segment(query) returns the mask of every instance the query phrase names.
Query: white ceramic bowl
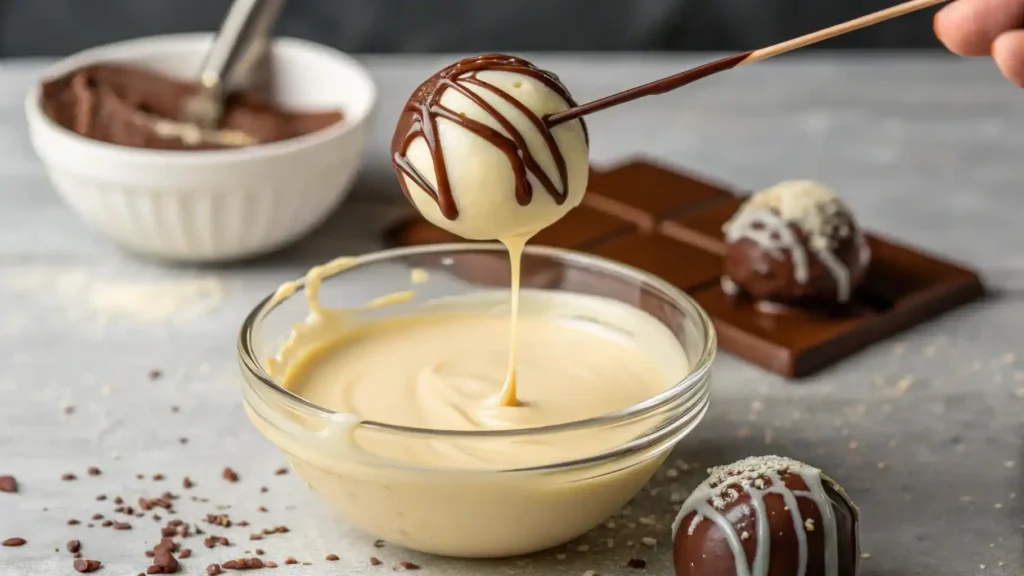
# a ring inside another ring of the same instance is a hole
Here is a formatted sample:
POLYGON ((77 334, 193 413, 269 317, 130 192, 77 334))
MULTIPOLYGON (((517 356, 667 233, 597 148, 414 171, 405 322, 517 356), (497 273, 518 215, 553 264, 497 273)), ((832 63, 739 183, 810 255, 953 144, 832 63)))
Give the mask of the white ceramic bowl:
MULTIPOLYGON (((31 141, 60 196, 86 223, 131 251, 166 259, 207 262, 245 258, 276 249, 294 241, 323 222, 347 194, 359 170, 369 122, 376 99, 376 87, 367 70, 354 59, 339 51, 306 41, 284 38, 275 40, 270 51, 274 73, 273 98, 288 110, 341 108, 345 116, 341 123, 299 138, 247 148, 205 151, 165 151, 120 146, 85 138, 55 123, 42 110, 38 85, 29 92, 25 104, 31 141)), ((213 35, 206 33, 148 37, 94 48, 68 57, 43 73, 46 80, 92 62, 109 61, 143 65, 175 77, 188 78, 195 76, 213 35)))

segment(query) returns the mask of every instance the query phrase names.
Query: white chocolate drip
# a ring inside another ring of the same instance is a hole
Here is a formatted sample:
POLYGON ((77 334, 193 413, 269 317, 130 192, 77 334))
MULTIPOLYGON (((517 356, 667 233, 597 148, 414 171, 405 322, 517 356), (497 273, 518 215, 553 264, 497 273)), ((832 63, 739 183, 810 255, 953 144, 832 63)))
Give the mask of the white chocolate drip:
POLYGON ((765 496, 771 494, 781 495, 792 518, 798 549, 798 568, 796 576, 806 576, 809 553, 806 533, 812 525, 803 518, 798 505, 798 498, 810 498, 820 512, 825 548, 825 576, 838 576, 838 527, 832 504, 823 484, 823 476, 820 470, 790 459, 776 456, 750 457, 730 465, 709 469, 710 477, 697 487, 685 501, 673 524, 673 541, 684 518, 692 512, 696 513, 687 527, 687 534, 691 535, 704 519, 708 519, 720 529, 735 559, 736 576, 768 576, 772 538, 765 496), (743 542, 749 537, 739 533, 735 525, 721 512, 740 496, 737 487, 741 487, 750 498, 750 508, 743 513, 754 513, 756 520, 756 547, 753 562, 748 564, 743 542), (790 490, 783 481, 782 474, 797 474, 808 487, 808 491, 790 490))
MULTIPOLYGON (((835 281, 838 302, 848 302, 852 291, 851 271, 835 253, 839 242, 853 236, 858 248, 860 264, 865 265, 870 261, 870 251, 863 235, 852 221, 849 210, 831 190, 810 180, 783 182, 750 197, 723 227, 726 242, 733 243, 744 239, 754 242, 773 258, 781 260, 788 256, 793 266, 795 281, 805 285, 810 279, 810 251, 822 264, 835 281), (802 242, 793 227, 800 230, 807 241, 802 242)), ((735 293, 735 284, 722 284, 728 287, 735 293)))

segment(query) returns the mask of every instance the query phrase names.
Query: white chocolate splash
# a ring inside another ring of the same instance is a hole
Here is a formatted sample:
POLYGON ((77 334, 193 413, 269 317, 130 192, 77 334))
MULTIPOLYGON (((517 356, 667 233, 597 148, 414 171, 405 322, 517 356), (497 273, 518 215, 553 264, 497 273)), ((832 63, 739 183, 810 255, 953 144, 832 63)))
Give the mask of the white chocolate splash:
MULTIPOLYGON (((827 479, 820 470, 795 460, 776 456, 748 457, 729 465, 709 469, 710 476, 696 488, 684 502, 673 524, 672 535, 674 540, 685 517, 692 512, 696 512, 687 528, 688 534, 692 534, 698 525, 705 520, 713 522, 721 531, 734 557, 736 576, 768 576, 772 539, 765 495, 778 494, 784 499, 785 507, 791 514, 798 547, 798 576, 806 576, 809 556, 807 532, 819 529, 824 530, 824 546, 825 576, 839 576, 838 525, 831 502, 823 483, 827 479), (742 495, 737 486, 749 496, 751 510, 745 511, 756 515, 756 548, 753 562, 749 566, 742 542, 750 537, 746 532, 740 534, 735 525, 724 514, 724 509, 742 495), (818 527, 801 516, 797 498, 811 498, 821 515, 822 526, 818 527), (806 491, 791 490, 784 484, 782 474, 798 475, 810 490, 806 491)), ((846 498, 845 494, 835 482, 829 482, 841 497, 846 498)))
MULTIPOLYGON (((752 241, 771 257, 781 260, 788 256, 793 266, 795 280, 803 285, 809 281, 811 257, 816 257, 831 275, 836 285, 838 302, 848 302, 852 292, 851 271, 835 253, 839 243, 853 236, 858 248, 861 265, 867 266, 871 256, 865 237, 853 221, 850 210, 829 188, 810 180, 794 180, 783 182, 751 196, 723 227, 726 243, 732 243, 742 240, 752 241), (806 241, 802 242, 793 227, 801 231, 806 241)), ((732 296, 739 291, 732 279, 722 278, 722 289, 732 296)))

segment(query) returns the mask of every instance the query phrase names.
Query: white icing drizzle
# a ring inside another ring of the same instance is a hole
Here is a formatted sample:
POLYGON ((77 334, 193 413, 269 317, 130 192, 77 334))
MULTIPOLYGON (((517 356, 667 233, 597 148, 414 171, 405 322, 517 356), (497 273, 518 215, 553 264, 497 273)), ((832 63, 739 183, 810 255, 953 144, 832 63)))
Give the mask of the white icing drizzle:
MULTIPOLYGON (((859 263, 865 267, 870 260, 871 255, 863 234, 853 222, 850 211, 831 190, 812 181, 800 180, 783 182, 750 197, 723 227, 726 242, 733 243, 744 239, 754 242, 771 257, 781 260, 788 256, 793 266, 795 280, 802 284, 808 283, 811 253, 819 260, 835 281, 838 302, 846 302, 851 297, 852 283, 850 269, 834 254, 839 242, 853 235, 857 246, 859 263), (802 243, 794 227, 802 232, 806 242, 802 243)), ((728 294, 735 294, 736 286, 730 279, 728 284, 723 281, 723 290, 728 294)))
POLYGON ((765 498, 768 494, 780 494, 791 516, 798 548, 798 568, 795 576, 806 576, 809 554, 806 523, 799 509, 798 498, 810 498, 820 512, 824 541, 825 576, 838 576, 838 526, 829 496, 825 491, 821 470, 790 459, 776 456, 750 457, 727 466, 709 469, 710 477, 694 490, 684 503, 674 522, 672 535, 674 540, 684 518, 692 512, 696 512, 688 527, 687 534, 691 536, 698 525, 705 519, 712 521, 722 532, 735 559, 737 576, 767 576, 770 564, 772 536, 765 498), (748 496, 756 518, 756 547, 753 562, 748 565, 742 542, 746 539, 721 511, 737 498, 732 495, 740 486, 748 496), (789 489, 783 481, 783 474, 798 475, 808 487, 807 491, 789 489))

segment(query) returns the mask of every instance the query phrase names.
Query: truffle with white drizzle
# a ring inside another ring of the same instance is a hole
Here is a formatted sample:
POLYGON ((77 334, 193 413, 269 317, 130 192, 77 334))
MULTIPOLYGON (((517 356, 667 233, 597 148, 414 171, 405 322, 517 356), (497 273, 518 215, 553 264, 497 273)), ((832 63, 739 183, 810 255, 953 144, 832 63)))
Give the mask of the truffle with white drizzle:
POLYGON ((732 296, 745 295, 758 301, 794 305, 847 303, 861 282, 869 266, 871 255, 867 242, 850 209, 828 188, 808 179, 783 182, 751 196, 723 227, 727 249, 724 261, 723 289, 732 296))
POLYGON ((818 469, 791 459, 776 456, 748 457, 730 465, 709 469, 710 477, 697 487, 685 501, 673 525, 675 576, 856 576, 859 562, 859 512, 841 487, 818 469))

